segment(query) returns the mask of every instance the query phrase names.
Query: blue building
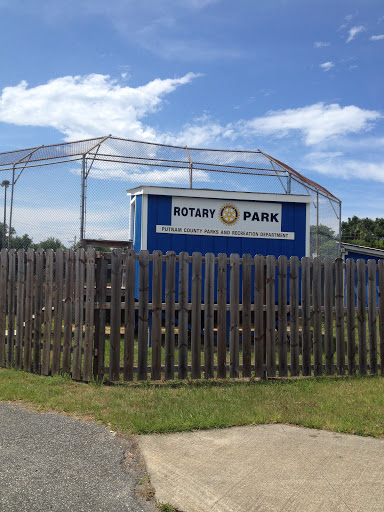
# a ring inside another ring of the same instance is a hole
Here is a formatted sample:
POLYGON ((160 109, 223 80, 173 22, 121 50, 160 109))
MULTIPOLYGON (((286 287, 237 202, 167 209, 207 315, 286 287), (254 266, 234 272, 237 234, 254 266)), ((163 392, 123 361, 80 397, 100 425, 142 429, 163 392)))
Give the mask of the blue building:
POLYGON ((355 260, 362 259, 366 262, 370 259, 374 259, 377 263, 380 259, 384 259, 384 250, 362 246, 359 246, 345 243, 341 243, 341 253, 344 260, 351 258, 355 260))
POLYGON ((251 193, 203 189, 171 188, 151 186, 140 186, 127 191, 130 197, 130 235, 135 251, 148 250, 151 254, 154 250, 169 251, 182 252, 221 253, 255 254, 296 256, 301 257, 310 255, 310 204, 313 200, 312 196, 306 195, 251 193))
MULTIPOLYGON (((384 258, 384 250, 362 246, 359 246, 345 243, 341 243, 341 253, 344 260, 351 258, 356 262, 360 259, 365 261, 366 263, 370 260, 375 260, 376 263, 384 258)), ((376 273, 376 302, 378 306, 379 300, 379 294, 378 273, 376 273)), ((357 277, 355 274, 355 299, 357 304, 357 277)), ((368 282, 367 280, 366 289, 366 294, 367 306, 368 304, 368 282)))

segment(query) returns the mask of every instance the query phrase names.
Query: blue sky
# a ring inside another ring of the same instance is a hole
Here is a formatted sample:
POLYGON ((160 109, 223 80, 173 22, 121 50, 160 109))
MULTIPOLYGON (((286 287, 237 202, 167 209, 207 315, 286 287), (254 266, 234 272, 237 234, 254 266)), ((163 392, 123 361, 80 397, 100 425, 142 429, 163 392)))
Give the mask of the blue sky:
POLYGON ((122 137, 197 147, 245 149, 262 149, 325 187, 343 201, 343 216, 384 217, 384 112, 383 107, 384 61, 384 5, 382 0, 208 0, 91 0, 0 0, 0 152, 21 148, 110 134, 122 137))

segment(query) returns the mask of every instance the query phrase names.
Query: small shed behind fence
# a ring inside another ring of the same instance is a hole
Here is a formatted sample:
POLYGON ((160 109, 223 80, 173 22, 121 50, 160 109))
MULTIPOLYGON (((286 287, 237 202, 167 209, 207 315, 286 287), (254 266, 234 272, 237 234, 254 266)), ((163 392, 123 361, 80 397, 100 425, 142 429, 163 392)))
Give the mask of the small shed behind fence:
MULTIPOLYGON (((362 246, 354 245, 353 244, 341 243, 341 251, 342 257, 345 261, 349 259, 354 259, 355 263, 359 260, 363 260, 367 264, 369 260, 375 260, 377 264, 380 260, 384 260, 384 250, 362 246)), ((376 271, 376 305, 380 304, 379 303, 379 286, 378 275, 376 271)), ((355 299, 357 302, 357 275, 355 275, 355 299)), ((366 291, 365 296, 368 297, 368 280, 366 280, 366 291)))
POLYGON ((353 244, 341 243, 341 253, 344 260, 351 258, 355 260, 362 259, 368 262, 369 259, 373 259, 377 262, 382 259, 384 259, 384 250, 362 246, 354 245, 353 244))

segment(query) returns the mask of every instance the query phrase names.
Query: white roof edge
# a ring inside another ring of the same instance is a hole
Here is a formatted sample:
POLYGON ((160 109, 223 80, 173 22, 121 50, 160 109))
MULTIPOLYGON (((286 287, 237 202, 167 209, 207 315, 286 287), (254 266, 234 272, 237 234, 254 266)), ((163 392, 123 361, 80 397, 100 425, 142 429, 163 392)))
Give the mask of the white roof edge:
POLYGON ((220 199, 243 200, 259 200, 277 202, 286 202, 313 203, 313 197, 309 195, 277 194, 265 193, 244 192, 207 189, 194 189, 166 187, 148 186, 141 186, 126 190, 128 195, 133 195, 149 194, 160 195, 189 197, 210 198, 220 199))
POLYGON ((384 258, 384 250, 382 249, 373 248, 369 247, 361 246, 345 243, 342 242, 341 245, 343 251, 350 252, 355 252, 363 254, 375 256, 375 255, 384 258))

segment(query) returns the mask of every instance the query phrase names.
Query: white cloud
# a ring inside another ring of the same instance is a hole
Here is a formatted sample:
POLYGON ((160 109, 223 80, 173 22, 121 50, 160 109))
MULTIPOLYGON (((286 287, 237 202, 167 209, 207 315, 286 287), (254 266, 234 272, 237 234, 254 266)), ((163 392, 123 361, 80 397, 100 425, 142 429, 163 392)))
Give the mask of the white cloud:
POLYGON ((161 136, 161 142, 167 144, 183 146, 187 145, 191 147, 205 147, 209 146, 219 139, 228 139, 233 140, 236 138, 236 134, 230 125, 224 126, 218 123, 212 121, 206 120, 205 123, 189 124, 185 125, 183 129, 178 134, 172 133, 168 133, 161 136))
MULTIPOLYGON (((187 186, 189 185, 189 168, 151 168, 126 165, 118 168, 111 167, 107 168, 101 168, 94 165, 89 173, 90 178, 105 181, 122 181, 126 183, 145 184, 161 184, 187 186)), ((199 170, 193 170, 193 178, 194 182, 210 182, 209 173, 199 170)), ((80 175, 80 170, 75 168, 70 171, 76 175, 80 175)))
MULTIPOLYGON (((331 138, 369 130, 374 122, 382 117, 379 112, 372 110, 365 110, 353 105, 343 107, 337 104, 326 104, 322 102, 299 108, 268 112, 263 116, 249 120, 243 119, 222 125, 206 116, 187 124, 176 132, 162 133, 143 121, 147 116, 157 112, 162 106, 164 97, 180 86, 189 83, 199 75, 189 73, 181 78, 169 79, 156 79, 144 85, 135 88, 124 85, 106 75, 69 76, 55 79, 45 84, 30 88, 25 81, 13 87, 4 88, 0 97, 0 121, 23 126, 31 126, 52 127, 64 134, 67 140, 83 139, 107 134, 151 142, 159 142, 167 144, 194 147, 207 147, 228 141, 233 142, 241 138, 247 138, 261 135, 283 137, 300 132, 304 139, 306 145, 318 144, 331 138)), ((151 152, 156 151, 155 146, 148 145, 142 148, 147 157, 154 156, 151 152)), ((111 146, 110 151, 115 154, 117 150, 111 146)), ((108 142, 103 151, 108 152, 108 142)))
POLYGON ((29 88, 27 82, 23 81, 16 86, 4 88, 0 97, 0 121, 23 126, 27 125, 55 128, 65 135, 68 141, 111 133, 118 136, 152 141, 156 139, 155 130, 141 122, 146 116, 159 110, 162 105, 163 97, 174 91, 177 87, 189 83, 199 75, 193 73, 189 73, 182 77, 171 79, 156 79, 144 85, 134 88, 121 84, 107 75, 94 74, 82 76, 68 76, 54 79, 45 84, 29 88))
POLYGON ((355 178, 353 179, 372 180, 380 182, 384 182, 384 160, 381 162, 375 162, 344 158, 343 153, 339 152, 314 152, 307 155, 305 159, 308 169, 327 175, 348 179, 355 178))
POLYGON ((354 38, 355 39, 358 34, 366 30, 366 28, 362 25, 358 26, 355 26, 350 29, 349 30, 349 34, 347 39, 346 42, 347 43, 351 42, 354 38))
POLYGON ((328 42, 318 41, 314 43, 314 47, 317 48, 321 48, 330 46, 330 43, 328 42))
POLYGON ((334 63, 332 61, 328 61, 321 64, 320 63, 320 67, 326 72, 333 68, 334 67, 334 63))
POLYGON ((384 34, 379 34, 381 35, 374 35, 370 37, 370 40, 374 41, 383 40, 384 38, 384 34))
POLYGON ((354 150, 365 151, 370 152, 374 151, 376 155, 380 150, 383 151, 384 147, 384 136, 377 136, 373 136, 353 138, 339 138, 337 142, 337 146, 344 148, 349 151, 354 150))
MULTIPOLYGON (((159 185, 166 184, 170 185, 187 186, 189 185, 189 169, 174 169, 170 169, 129 173, 129 180, 138 184, 144 184, 159 185)), ((193 182, 209 182, 210 180, 208 173, 200 170, 193 170, 193 182)))
POLYGON ((312 145, 320 143, 334 137, 368 130, 373 122, 381 118, 381 114, 376 111, 371 111, 362 109, 353 105, 342 107, 338 104, 333 104, 327 105, 322 102, 308 106, 295 109, 268 112, 266 116, 257 118, 250 121, 242 121, 237 124, 238 128, 246 135, 254 134, 273 135, 283 137, 288 135, 297 130, 302 133, 306 145, 312 145))

